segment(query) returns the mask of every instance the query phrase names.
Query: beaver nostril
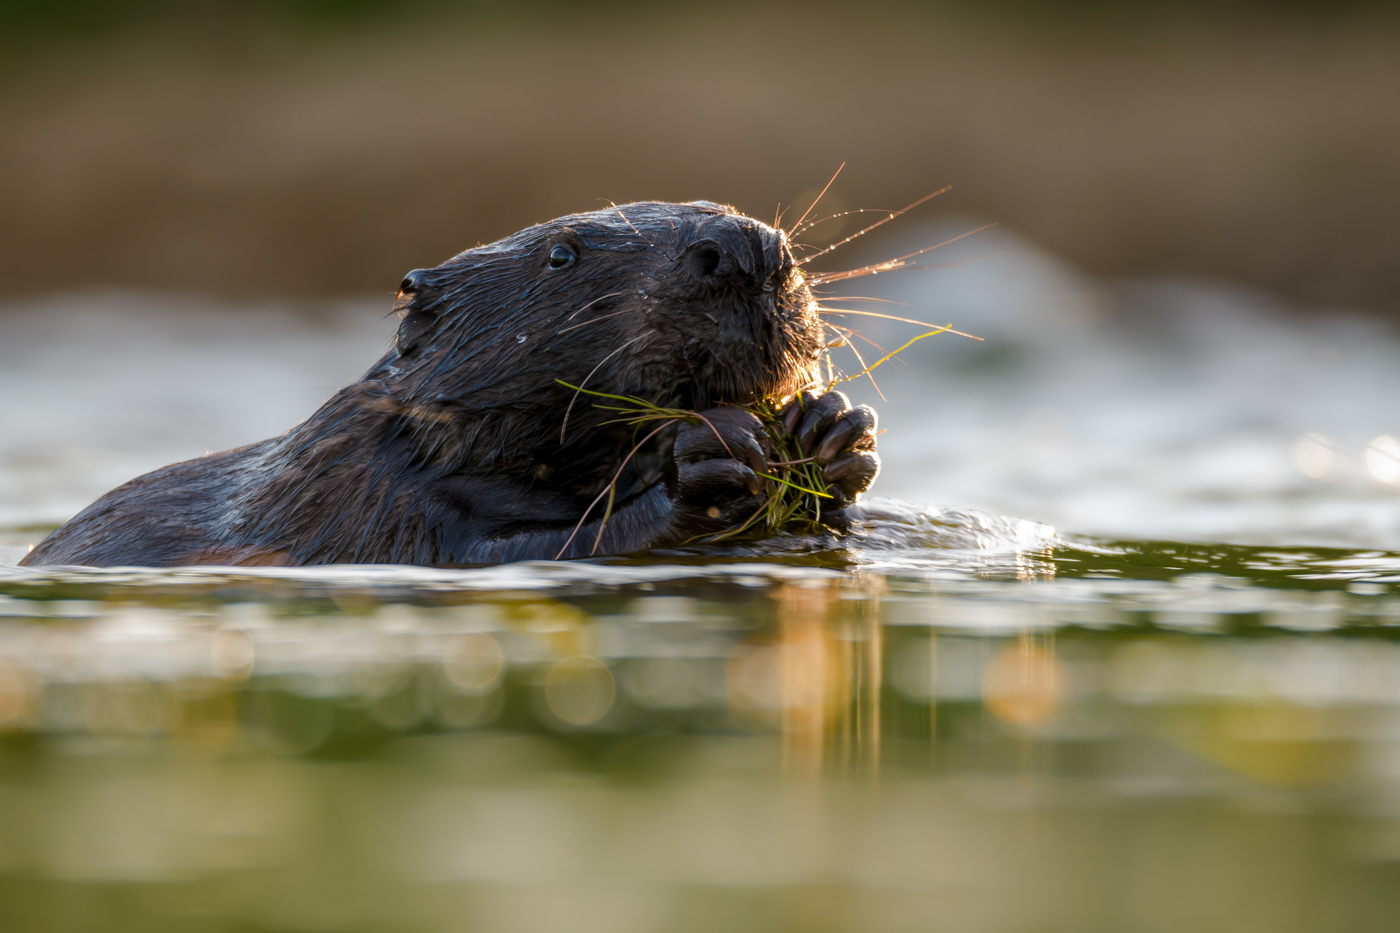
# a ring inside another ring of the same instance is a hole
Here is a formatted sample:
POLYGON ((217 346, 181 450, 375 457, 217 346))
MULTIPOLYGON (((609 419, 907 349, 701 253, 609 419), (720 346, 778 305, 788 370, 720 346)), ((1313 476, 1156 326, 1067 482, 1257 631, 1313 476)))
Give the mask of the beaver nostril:
POLYGON ((713 284, 719 279, 729 275, 734 263, 725 244, 712 239, 704 239, 690 245, 683 258, 684 269, 697 280, 713 284))
POLYGON ((721 260, 720 252, 712 247, 705 247, 698 251, 696 256, 697 270, 701 275, 706 277, 714 275, 718 270, 721 260))

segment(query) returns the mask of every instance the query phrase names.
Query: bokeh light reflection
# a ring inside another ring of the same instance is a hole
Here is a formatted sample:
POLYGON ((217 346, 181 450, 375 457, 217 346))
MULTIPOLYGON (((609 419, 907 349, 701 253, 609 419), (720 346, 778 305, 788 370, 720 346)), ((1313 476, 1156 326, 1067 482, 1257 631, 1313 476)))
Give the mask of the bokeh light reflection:
POLYGON ((249 676, 253 671, 256 650, 253 635, 239 625, 226 623, 215 630, 212 637, 211 656, 216 669, 225 676, 241 679, 249 676))
POLYGON ((612 707, 615 695, 615 683, 611 672, 605 663, 595 658, 584 656, 575 656, 559 661, 550 668, 544 680, 544 694, 549 710, 563 722, 573 726, 587 726, 596 723, 604 717, 612 707))
POLYGON ((462 690, 471 693, 482 693, 492 688, 500 678, 504 669, 504 657, 500 644, 489 633, 471 632, 450 636, 442 667, 451 681, 462 690))
POLYGON ((1388 435, 1382 435, 1372 440, 1366 449, 1365 460, 1367 471, 1376 482, 1386 486, 1400 486, 1400 440, 1388 435))
POLYGON ((1325 480, 1331 477, 1337 465, 1338 457, 1334 442, 1324 435, 1315 432, 1311 432, 1300 436, 1294 441, 1292 452, 1294 464, 1303 475, 1313 480, 1325 480))

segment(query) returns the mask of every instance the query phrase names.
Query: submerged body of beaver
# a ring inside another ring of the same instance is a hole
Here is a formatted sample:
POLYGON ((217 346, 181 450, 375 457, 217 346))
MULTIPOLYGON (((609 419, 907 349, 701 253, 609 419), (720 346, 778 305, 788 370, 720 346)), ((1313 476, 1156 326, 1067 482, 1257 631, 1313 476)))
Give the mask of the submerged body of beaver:
POLYGON ((561 218, 407 275, 395 304, 401 318, 395 347, 357 382, 340 391, 309 419, 279 438, 163 468, 109 492, 40 544, 24 563, 108 565, 391 563, 447 565, 619 553, 677 544, 729 528, 762 506, 767 437, 760 421, 737 405, 793 396, 782 423, 825 468, 838 510, 867 488, 877 472, 873 411, 851 407, 840 393, 812 395, 824 342, 815 302, 781 232, 718 204, 649 202, 561 218), (702 422, 664 427, 628 457, 643 436, 559 382, 703 413, 702 422), (615 481, 610 516, 594 504, 615 481))

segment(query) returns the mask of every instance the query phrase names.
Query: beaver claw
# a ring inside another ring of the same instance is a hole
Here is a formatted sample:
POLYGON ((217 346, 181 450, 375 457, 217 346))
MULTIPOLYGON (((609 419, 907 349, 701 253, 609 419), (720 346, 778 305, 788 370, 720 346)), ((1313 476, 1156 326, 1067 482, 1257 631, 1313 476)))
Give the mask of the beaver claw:
POLYGON ((744 409, 725 406, 699 413, 701 422, 683 425, 677 435, 674 447, 676 470, 675 490, 681 500, 702 511, 706 518, 728 524, 743 520, 761 505, 762 478, 758 475, 767 471, 768 453, 767 436, 759 419, 744 409))
POLYGON ((812 456, 817 464, 824 467, 823 476, 830 485, 838 509, 847 507, 872 484, 879 470, 880 461, 875 449, 875 437, 878 420, 875 411, 866 405, 852 407, 849 398, 839 391, 831 391, 820 396, 804 391, 792 400, 779 414, 784 428, 795 437, 803 454, 812 456))
MULTIPOLYGON (((762 505, 762 475, 771 472, 768 463, 775 455, 761 420, 741 407, 723 406, 700 413, 701 421, 680 427, 673 449, 676 468, 674 489, 679 499, 709 520, 729 524, 744 520, 762 505)), ((778 414, 783 428, 794 436, 802 452, 820 466, 834 498, 832 511, 846 508, 873 483, 881 463, 874 449, 877 415, 866 405, 852 407, 844 393, 833 391, 820 396, 804 391, 778 414)))

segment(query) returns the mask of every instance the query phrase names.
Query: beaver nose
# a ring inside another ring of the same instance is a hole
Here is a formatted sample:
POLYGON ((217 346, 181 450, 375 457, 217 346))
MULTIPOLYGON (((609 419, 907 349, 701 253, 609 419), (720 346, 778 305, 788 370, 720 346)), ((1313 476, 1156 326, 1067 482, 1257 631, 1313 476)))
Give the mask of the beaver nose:
POLYGON ((401 283, 400 288, 400 292, 417 292, 423 288, 427 278, 431 274, 431 270, 427 269, 415 269, 406 274, 401 283))
POLYGON ((402 317, 411 306, 423 311, 430 308, 440 296, 440 291, 433 287, 433 269, 416 269, 409 272, 402 280, 392 309, 402 317))
POLYGON ((791 266, 791 256, 780 233, 747 217, 725 216, 712 219, 702 231, 703 237, 692 243, 685 252, 684 262, 691 275, 703 283, 713 285, 729 284, 755 286, 767 282, 774 273, 791 266))

